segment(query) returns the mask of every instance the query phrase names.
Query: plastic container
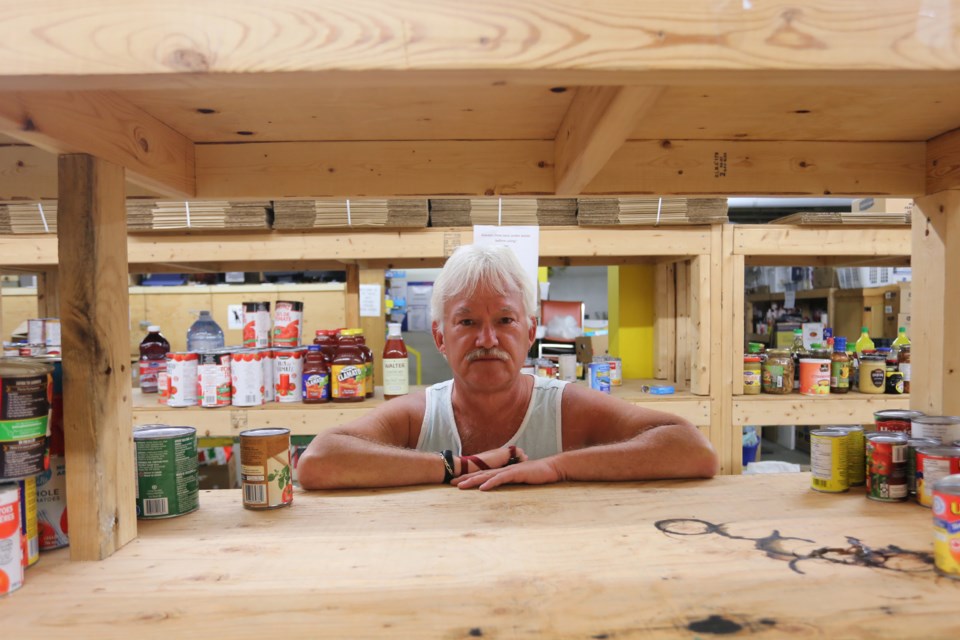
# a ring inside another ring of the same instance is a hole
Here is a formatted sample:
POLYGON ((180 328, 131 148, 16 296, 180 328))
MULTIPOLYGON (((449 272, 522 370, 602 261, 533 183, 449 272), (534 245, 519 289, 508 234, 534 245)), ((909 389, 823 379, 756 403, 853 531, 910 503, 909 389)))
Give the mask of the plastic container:
POLYGON ((199 352, 217 350, 221 350, 225 347, 224 334, 221 328, 212 318, 209 311, 200 311, 199 317, 191 326, 187 333, 187 351, 192 352, 199 352))
POLYGON ((160 334, 160 327, 156 325, 150 325, 146 336, 139 345, 140 358, 139 363, 139 370, 140 388, 142 393, 157 393, 159 389, 158 384, 158 376, 166 371, 166 356, 170 351, 170 343, 160 334))
POLYGON ((402 336, 400 323, 389 323, 388 328, 388 333, 382 356, 382 374, 384 393, 384 398, 388 400, 409 393, 409 371, 408 354, 402 336))
POLYGON ((330 372, 327 362, 320 345, 308 345, 302 372, 302 399, 304 403, 309 404, 327 403, 330 399, 330 372))
POLYGON ((849 392, 850 388, 850 358, 846 351, 846 339, 843 337, 838 337, 834 339, 834 349, 831 355, 830 376, 829 388, 831 394, 844 394, 849 392))
POLYGON ((373 398, 374 394, 374 385, 375 381, 374 376, 375 357, 371 349, 366 345, 365 338, 361 329, 354 329, 354 335, 357 343, 364 357, 364 373, 363 378, 365 398, 373 398))
POLYGON ((341 334, 336 356, 330 366, 331 372, 331 401, 336 402, 360 402, 364 400, 365 394, 363 372, 364 359, 363 354, 351 330, 344 330, 341 334))

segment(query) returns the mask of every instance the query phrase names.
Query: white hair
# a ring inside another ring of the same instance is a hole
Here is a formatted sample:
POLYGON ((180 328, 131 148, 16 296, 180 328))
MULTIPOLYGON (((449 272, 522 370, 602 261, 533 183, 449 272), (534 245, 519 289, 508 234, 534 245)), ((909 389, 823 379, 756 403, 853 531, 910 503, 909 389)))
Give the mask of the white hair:
POLYGON ((512 249, 504 246, 484 246, 474 244, 459 246, 448 259, 434 284, 431 301, 431 317, 437 323, 439 332, 443 332, 443 313, 447 302, 460 295, 471 295, 482 287, 488 287, 498 294, 503 295, 515 290, 521 293, 524 315, 527 320, 536 315, 536 292, 534 286, 512 249))

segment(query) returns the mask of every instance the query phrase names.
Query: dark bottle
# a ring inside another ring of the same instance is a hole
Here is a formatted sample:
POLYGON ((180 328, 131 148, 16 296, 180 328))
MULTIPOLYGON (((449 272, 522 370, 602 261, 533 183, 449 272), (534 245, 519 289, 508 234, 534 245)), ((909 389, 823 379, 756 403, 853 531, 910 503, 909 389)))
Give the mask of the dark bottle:
POLYGON ((337 330, 317 330, 314 342, 315 345, 319 345, 323 354, 326 359, 328 364, 332 363, 333 359, 335 358, 338 344, 337 330))
POLYGON ((364 388, 363 369, 364 361, 363 354, 351 330, 343 330, 338 344, 338 348, 334 360, 330 366, 331 388, 330 398, 334 402, 362 402, 365 396, 364 388))
POLYGON ((142 393, 158 393, 158 375, 166 373, 166 356, 170 349, 170 344, 160 333, 160 327, 156 325, 149 325, 147 336, 142 340, 139 346, 140 357, 139 364, 139 370, 140 388, 142 393))
POLYGON ((302 399, 304 403, 311 404, 327 403, 330 399, 330 370, 320 346, 316 345, 309 345, 303 366, 302 377, 302 399))
POLYGON ((374 372, 375 358, 371 349, 366 346, 365 339, 361 329, 356 329, 355 334, 357 342, 363 354, 364 360, 364 382, 365 398, 371 398, 374 396, 374 372))

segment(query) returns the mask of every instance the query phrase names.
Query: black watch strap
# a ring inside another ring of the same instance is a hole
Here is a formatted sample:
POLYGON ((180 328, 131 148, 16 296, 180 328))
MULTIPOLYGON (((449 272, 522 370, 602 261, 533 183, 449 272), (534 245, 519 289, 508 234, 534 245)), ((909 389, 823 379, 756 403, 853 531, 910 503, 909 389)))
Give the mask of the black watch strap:
POLYGON ((444 475, 443 484, 447 484, 455 477, 454 470, 454 459, 452 450, 442 450, 440 455, 444 465, 444 475))

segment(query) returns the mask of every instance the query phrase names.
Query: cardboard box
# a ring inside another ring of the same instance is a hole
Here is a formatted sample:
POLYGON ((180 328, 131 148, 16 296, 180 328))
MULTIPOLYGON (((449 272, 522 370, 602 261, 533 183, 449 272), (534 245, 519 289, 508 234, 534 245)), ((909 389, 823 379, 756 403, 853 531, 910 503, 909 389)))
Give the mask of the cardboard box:
POLYGON ((902 213, 911 212, 913 205, 913 199, 907 198, 867 197, 869 198, 853 199, 851 209, 854 212, 867 212, 902 213))
POLYGON ((594 356, 603 356, 609 349, 609 335, 595 335, 593 336, 584 336, 576 338, 575 342, 577 361, 582 364, 589 364, 594 356))

